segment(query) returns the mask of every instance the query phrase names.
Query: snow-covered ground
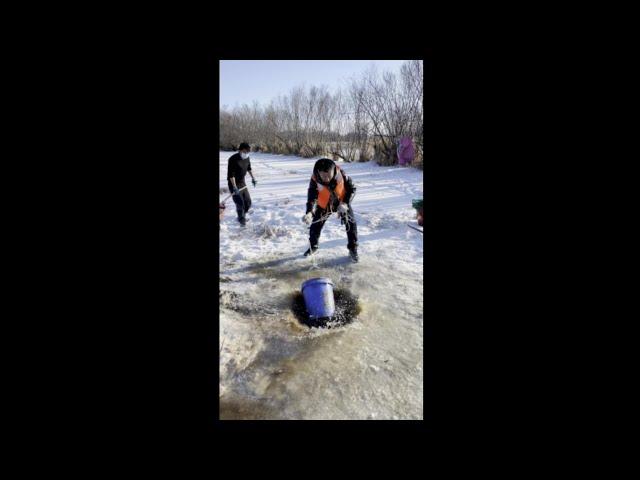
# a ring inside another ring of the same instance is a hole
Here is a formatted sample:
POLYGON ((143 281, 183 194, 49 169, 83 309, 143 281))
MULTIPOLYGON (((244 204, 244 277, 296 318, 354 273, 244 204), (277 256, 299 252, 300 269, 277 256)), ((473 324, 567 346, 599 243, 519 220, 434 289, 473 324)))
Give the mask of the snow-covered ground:
MULTIPOLYGON (((309 180, 315 160, 289 156, 251 153, 251 164, 258 183, 255 189, 246 176, 253 205, 245 228, 238 224, 232 199, 228 199, 226 212, 220 227, 220 419, 423 419, 423 235, 406 225, 417 225, 411 199, 422 197, 422 171, 411 168, 377 166, 373 163, 339 163, 353 179, 357 189, 353 205, 358 228, 360 262, 354 265, 348 258, 346 232, 337 217, 329 218, 321 232, 319 253, 312 259, 301 256, 308 247, 308 228, 302 223, 309 180), (292 297, 307 278, 330 277, 338 288, 345 288, 358 297, 363 311, 353 323, 336 329, 310 329, 297 321, 290 308, 292 297)), ((226 188, 227 160, 234 152, 220 152, 220 188, 226 188)))

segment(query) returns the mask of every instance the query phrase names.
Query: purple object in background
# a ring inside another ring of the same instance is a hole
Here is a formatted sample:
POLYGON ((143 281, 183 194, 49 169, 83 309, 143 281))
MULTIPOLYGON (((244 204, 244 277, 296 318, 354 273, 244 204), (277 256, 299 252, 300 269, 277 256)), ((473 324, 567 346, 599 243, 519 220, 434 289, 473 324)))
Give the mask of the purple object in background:
POLYGON ((415 151, 413 145, 412 139, 409 137, 404 137, 399 141, 398 152, 398 164, 402 166, 410 164, 413 160, 415 155, 415 151))

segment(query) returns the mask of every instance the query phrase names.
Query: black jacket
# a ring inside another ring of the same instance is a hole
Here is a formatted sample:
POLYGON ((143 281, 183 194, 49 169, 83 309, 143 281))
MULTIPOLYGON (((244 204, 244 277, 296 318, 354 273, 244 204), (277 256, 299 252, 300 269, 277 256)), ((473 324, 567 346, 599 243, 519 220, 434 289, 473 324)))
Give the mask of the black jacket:
MULTIPOLYGON (((320 183, 325 186, 329 187, 332 192, 335 189, 336 183, 337 168, 336 167, 334 176, 330 182, 323 183, 318 173, 318 167, 320 163, 325 164, 330 161, 334 166, 336 166, 334 162, 328 159, 319 159, 314 166, 313 175, 310 181, 308 189, 308 195, 306 209, 307 214, 312 211, 314 203, 318 197, 318 192, 317 183, 320 183), (316 180, 312 179, 315 175, 316 180)), ((343 176, 345 191, 345 203, 350 204, 356 192, 356 188, 351 178, 341 168, 340 171, 343 176)), ((333 202, 331 206, 334 211, 339 204, 339 200, 332 195, 333 202)))
POLYGON ((232 187, 230 180, 231 178, 235 178, 238 188, 245 186, 245 177, 247 173, 252 170, 250 162, 250 158, 243 160, 240 155, 240 153, 236 153, 230 157, 228 161, 228 169, 227 178, 230 191, 232 187))

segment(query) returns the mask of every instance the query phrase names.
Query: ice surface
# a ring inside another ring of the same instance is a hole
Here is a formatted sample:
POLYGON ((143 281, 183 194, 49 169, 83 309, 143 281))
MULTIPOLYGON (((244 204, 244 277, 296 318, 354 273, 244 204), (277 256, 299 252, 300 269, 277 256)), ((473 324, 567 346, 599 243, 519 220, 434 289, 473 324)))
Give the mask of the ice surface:
MULTIPOLYGON (((251 153, 251 164, 259 185, 248 187, 254 204, 246 227, 239 227, 231 199, 221 224, 220 239, 220 299, 221 305, 220 418, 226 419, 423 419, 423 292, 423 235, 408 228, 407 223, 417 224, 410 200, 422 197, 422 172, 413 168, 381 167, 371 163, 340 163, 358 188, 353 207, 358 225, 360 262, 354 265, 348 258, 346 233, 338 218, 329 218, 322 232, 319 253, 312 259, 301 257, 308 246, 308 228, 300 221, 305 212, 306 194, 312 168, 317 158, 306 159, 290 156, 251 153), (325 276, 332 279, 337 288, 346 288, 359 298, 362 311, 354 323, 335 329, 310 329, 297 321, 290 309, 292 296, 308 278, 325 276)), ((219 152, 221 188, 226 188, 227 159, 234 152, 219 152)))

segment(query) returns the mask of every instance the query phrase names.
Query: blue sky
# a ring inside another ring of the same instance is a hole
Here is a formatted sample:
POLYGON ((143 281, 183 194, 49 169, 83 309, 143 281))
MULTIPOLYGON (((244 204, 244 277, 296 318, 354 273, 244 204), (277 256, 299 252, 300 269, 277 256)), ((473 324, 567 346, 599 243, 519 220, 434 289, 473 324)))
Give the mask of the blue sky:
POLYGON ((398 71, 404 60, 220 60, 220 104, 221 108, 226 105, 231 108, 244 103, 250 104, 255 100, 264 105, 279 95, 288 93, 292 88, 303 84, 308 87, 312 85, 320 86, 325 85, 332 91, 345 84, 349 77, 357 76, 374 63, 380 71, 387 70, 398 71))

